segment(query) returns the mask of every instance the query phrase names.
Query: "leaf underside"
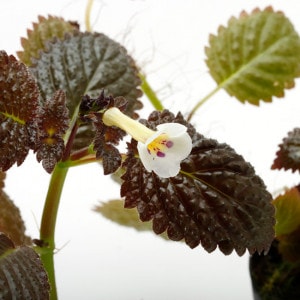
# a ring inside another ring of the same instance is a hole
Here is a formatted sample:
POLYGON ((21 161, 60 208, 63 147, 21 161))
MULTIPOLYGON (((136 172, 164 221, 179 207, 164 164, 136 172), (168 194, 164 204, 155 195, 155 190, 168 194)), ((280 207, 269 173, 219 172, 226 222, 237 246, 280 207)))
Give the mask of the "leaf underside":
POLYGON ((294 78, 299 77, 300 65, 300 38, 290 22, 282 12, 274 12, 270 6, 264 10, 255 9, 250 15, 243 11, 238 19, 234 17, 230 19, 226 28, 222 26, 219 28, 217 36, 211 35, 209 39, 209 47, 205 48, 207 57, 206 63, 212 76, 219 86, 225 89, 230 95, 235 97, 242 102, 248 102, 257 106, 260 100, 268 102, 272 101, 273 96, 280 97, 284 97, 284 89, 288 89, 294 87, 294 78))
POLYGON ((24 247, 15 248, 13 243, 7 236, 0 232, 0 299, 37 299, 44 300, 49 299, 49 292, 50 288, 46 271, 44 269, 41 260, 35 251, 29 247, 23 246, 24 247))
MULTIPOLYGON (((126 114, 135 117, 135 109, 139 109, 143 106, 137 98, 141 96, 141 92, 137 87, 140 83, 137 69, 133 61, 124 48, 103 34, 95 33, 80 33, 72 35, 66 35, 64 40, 58 40, 47 43, 46 51, 40 53, 40 58, 35 60, 31 70, 37 80, 43 100, 51 97, 56 90, 62 90, 66 93, 68 109, 71 117, 81 101, 82 95, 88 95, 94 98, 98 97, 104 89, 106 95, 110 94, 114 97, 121 96, 125 97, 128 102, 126 114)), ((81 135, 78 142, 88 136, 87 141, 81 142, 80 147, 83 143, 86 147, 90 142, 90 127, 85 125, 81 130, 81 135)))
POLYGON ((300 225, 300 198, 299 185, 298 187, 294 187, 288 190, 283 194, 275 198, 273 202, 276 209, 276 223, 275 227, 276 237, 281 235, 290 233, 297 229, 300 225))
POLYGON ((276 154, 276 157, 273 163, 271 168, 274 169, 280 169, 296 171, 300 171, 300 128, 296 128, 292 130, 294 131, 289 132, 287 137, 284 138, 282 144, 279 145, 279 149, 276 154))
MULTIPOLYGON (((94 212, 95 211, 99 213, 106 218, 120 225, 136 229, 138 231, 152 231, 152 226, 151 222, 143 222, 139 219, 139 215, 135 209, 124 209, 124 200, 109 200, 111 201, 101 203, 94 208, 94 212)), ((161 238, 168 239, 166 235, 162 233, 161 238)))
POLYGON ((27 67, 22 63, 18 62, 12 55, 8 56, 4 51, 0 51, 0 88, 1 92, 0 103, 0 167, 4 172, 8 169, 16 162, 18 166, 23 162, 28 153, 29 149, 33 148, 36 141, 37 130, 36 125, 36 118, 38 111, 38 102, 39 92, 34 78, 28 71, 27 67))
POLYGON ((216 140, 208 139, 196 132, 192 125, 186 122, 180 114, 175 117, 168 111, 152 113, 145 125, 153 129, 160 123, 173 122, 180 123, 188 127, 188 131, 193 141, 193 148, 191 154, 181 164, 181 171, 177 176, 165 179, 146 171, 137 155, 136 142, 132 140, 128 146, 129 150, 127 159, 122 166, 126 171, 122 178, 124 182, 121 188, 121 195, 125 197, 125 207, 130 208, 137 207, 141 221, 153 220, 153 231, 158 234, 167 231, 168 237, 172 240, 184 240, 192 249, 201 243, 205 250, 212 252, 218 246, 223 253, 229 254, 234 250, 241 256, 247 248, 250 253, 268 251, 274 236, 274 208, 271 203, 272 197, 267 191, 263 182, 255 173, 252 166, 226 144, 219 144, 216 140))
POLYGON ((300 217, 299 219, 300 211, 300 196, 299 185, 285 191, 285 193, 276 197, 273 202, 276 209, 276 224, 275 226, 276 238, 279 242, 278 247, 280 253, 285 260, 292 262, 300 261, 300 217))

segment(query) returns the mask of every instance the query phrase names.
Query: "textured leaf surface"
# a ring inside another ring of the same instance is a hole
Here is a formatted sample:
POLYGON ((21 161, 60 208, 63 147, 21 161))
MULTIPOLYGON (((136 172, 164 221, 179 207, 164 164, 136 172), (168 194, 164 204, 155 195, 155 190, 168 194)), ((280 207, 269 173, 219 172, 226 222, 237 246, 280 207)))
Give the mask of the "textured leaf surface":
POLYGON ((15 245, 19 245, 30 244, 30 238, 26 236, 25 231, 25 226, 23 221, 19 210, 12 201, 3 190, 4 184, 5 173, 0 171, 0 232, 3 232, 10 237, 13 241, 15 245))
POLYGON ((33 146, 36 141, 36 136, 37 130, 35 124, 35 120, 38 109, 38 99, 39 95, 37 86, 35 81, 25 65, 17 61, 13 56, 8 56, 4 51, 0 51, 0 91, 1 89, 0 103, 0 168, 4 171, 10 168, 16 162, 18 166, 23 162, 29 151, 33 146))
POLYGON ((42 162, 44 169, 51 174, 57 162, 61 159, 65 149, 64 141, 63 138, 69 126, 69 114, 68 110, 66 106, 66 100, 65 93, 60 90, 54 93, 52 98, 47 100, 40 112, 38 121, 39 133, 39 140, 37 146, 35 150, 37 153, 37 160, 42 162))
MULTIPOLYGON (((31 70, 37 79, 43 99, 47 99, 51 97, 56 90, 62 90, 66 93, 67 99, 67 104, 71 117, 80 103, 83 95, 87 94, 92 97, 97 98, 101 93, 104 88, 106 95, 110 94, 114 97, 121 96, 125 97, 128 102, 126 113, 131 116, 135 116, 135 110, 141 108, 141 102, 136 99, 142 94, 137 87, 141 82, 137 74, 137 70, 131 57, 128 56, 126 50, 117 43, 102 34, 96 33, 79 33, 73 36, 69 35, 63 40, 58 40, 47 44, 47 50, 41 53, 40 58, 36 60, 31 70)), ((83 128, 82 131, 87 132, 87 140, 82 143, 86 146, 90 144, 89 128, 83 128)))
POLYGON ((279 145, 279 150, 276 154, 276 157, 273 163, 272 168, 273 169, 282 169, 282 168, 286 170, 290 169, 293 171, 300 170, 300 128, 295 128, 293 131, 289 132, 287 137, 283 139, 283 143, 279 145))
POLYGON ((15 248, 13 243, 8 237, 1 233, 0 234, 0 299, 39 299, 44 300, 49 299, 49 292, 50 288, 47 275, 42 265, 40 258, 34 250, 26 246, 18 248, 15 248))
POLYGON ((247 101, 258 106, 260 100, 267 101, 271 101, 273 96, 280 97, 284 97, 284 89, 292 88, 294 85, 294 78, 299 76, 300 52, 300 39, 289 20, 280 12, 274 12, 270 6, 262 11, 257 9, 250 14, 242 12, 239 18, 231 18, 226 28, 222 26, 219 28, 217 36, 211 35, 209 41, 209 45, 206 49, 207 58, 206 62, 212 76, 219 86, 222 87, 232 96, 243 102, 247 101))
POLYGON ((46 42, 54 38, 63 39, 66 33, 75 33, 78 29, 78 25, 72 22, 65 21, 65 20, 59 17, 51 16, 50 15, 46 18, 42 16, 38 16, 38 22, 33 24, 33 30, 27 30, 27 39, 22 37, 21 43, 24 50, 17 52, 17 54, 20 60, 30 67, 32 58, 36 58, 39 56, 39 52, 45 49, 46 42))
POLYGON ((125 197, 125 207, 130 208, 137 207, 141 220, 146 221, 153 220, 153 229, 155 233, 160 234, 166 230, 169 238, 173 240, 180 240, 184 238, 186 243, 192 248, 196 247, 199 243, 209 252, 213 251, 218 246, 223 253, 230 254, 234 248, 240 256, 248 249, 251 254, 256 250, 260 252, 267 251, 274 237, 274 208, 271 203, 272 197, 266 190, 264 183, 255 173, 253 167, 248 163, 229 146, 207 138, 197 133, 193 127, 185 121, 180 114, 176 117, 166 110, 161 113, 155 112, 151 114, 146 124, 153 129, 159 124, 169 122, 175 122, 180 123, 188 127, 188 131, 193 141, 193 148, 191 154, 181 164, 181 172, 177 176, 166 179, 160 178, 153 173, 147 172, 137 156, 136 142, 132 141, 128 146, 129 150, 128 157, 123 165, 127 172, 121 177, 125 180, 121 188, 121 195, 125 197))

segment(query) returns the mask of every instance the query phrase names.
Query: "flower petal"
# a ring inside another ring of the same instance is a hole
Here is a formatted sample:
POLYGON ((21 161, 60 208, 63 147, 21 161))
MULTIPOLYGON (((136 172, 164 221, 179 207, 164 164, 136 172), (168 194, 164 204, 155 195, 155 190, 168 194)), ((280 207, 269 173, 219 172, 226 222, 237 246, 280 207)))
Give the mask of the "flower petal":
POLYGON ((183 125, 178 123, 165 123, 157 126, 158 131, 155 132, 152 136, 148 138, 145 144, 139 142, 137 148, 142 162, 147 171, 153 171, 161 177, 166 178, 176 176, 180 170, 180 162, 190 154, 192 147, 192 140, 187 132, 187 128, 183 125))

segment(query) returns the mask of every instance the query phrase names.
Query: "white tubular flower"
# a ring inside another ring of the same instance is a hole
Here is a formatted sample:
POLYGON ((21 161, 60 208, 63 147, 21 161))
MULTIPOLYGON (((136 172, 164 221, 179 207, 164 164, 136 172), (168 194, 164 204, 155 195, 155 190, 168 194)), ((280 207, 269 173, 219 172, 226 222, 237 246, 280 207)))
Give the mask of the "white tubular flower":
POLYGON ((180 162, 190 154, 192 147, 192 142, 190 137, 187 132, 187 128, 183 125, 178 123, 165 123, 157 126, 157 131, 147 139, 145 143, 139 142, 137 147, 142 162, 147 171, 153 171, 161 177, 166 178, 176 176, 180 170, 180 162))
POLYGON ((138 143, 137 147, 140 158, 146 170, 150 172, 153 171, 159 176, 163 178, 167 178, 175 176, 180 172, 180 162, 190 154, 192 147, 192 141, 187 131, 187 127, 178 123, 165 123, 157 126, 157 131, 153 131, 140 123, 126 116, 116 108, 110 108, 103 114, 103 121, 106 126, 116 126, 122 129, 132 136, 138 143))

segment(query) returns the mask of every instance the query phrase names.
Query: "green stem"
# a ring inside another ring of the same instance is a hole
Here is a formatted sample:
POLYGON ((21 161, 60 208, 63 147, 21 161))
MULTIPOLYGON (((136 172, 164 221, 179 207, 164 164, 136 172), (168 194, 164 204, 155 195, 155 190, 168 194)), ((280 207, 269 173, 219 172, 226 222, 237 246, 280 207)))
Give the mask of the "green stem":
POLYGON ((198 109, 209 99, 223 87, 220 85, 218 86, 206 96, 197 103, 191 111, 187 119, 187 121, 190 121, 193 116, 198 109))
POLYGON ((55 231, 57 216, 58 209, 63 188, 65 180, 68 170, 68 168, 58 163, 54 169, 52 174, 44 207, 41 224, 40 233, 40 240, 42 241, 43 245, 41 249, 41 259, 48 274, 51 287, 50 299, 54 300, 57 299, 56 283, 55 279, 54 262, 55 239, 55 231))
POLYGON ((151 87, 146 79, 145 75, 144 75, 140 73, 139 75, 142 81, 141 88, 144 93, 148 98, 155 109, 160 111, 164 109, 164 108, 161 102, 154 91, 151 87))

